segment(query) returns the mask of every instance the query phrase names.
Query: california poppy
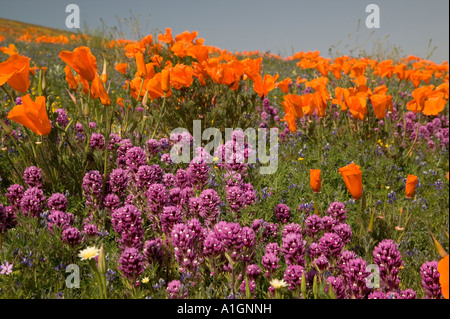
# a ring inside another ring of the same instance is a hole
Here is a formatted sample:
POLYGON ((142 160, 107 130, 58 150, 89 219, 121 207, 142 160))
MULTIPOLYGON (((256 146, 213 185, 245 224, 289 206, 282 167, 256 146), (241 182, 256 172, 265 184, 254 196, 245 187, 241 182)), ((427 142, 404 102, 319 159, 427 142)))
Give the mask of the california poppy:
POLYGON ((286 121, 288 125, 290 132, 295 133, 297 131, 296 120, 294 116, 292 114, 288 113, 284 115, 284 121, 286 121))
POLYGON ((145 78, 147 74, 144 58, 143 52, 139 51, 135 54, 136 65, 137 67, 137 72, 135 76, 138 77, 145 78))
POLYGON ((89 48, 85 46, 75 48, 73 52, 67 51, 61 51, 58 56, 78 73, 78 74, 89 82, 93 81, 97 74, 97 65, 95 56, 91 52, 89 48))
POLYGON ((310 185, 314 193, 320 193, 321 187, 321 170, 317 169, 310 169, 310 185))
POLYGON ((12 55, 7 61, 0 63, 0 87, 6 83, 7 83, 15 90, 23 93, 27 91, 30 83, 29 78, 29 73, 30 67, 29 63, 30 59, 24 56, 16 55, 12 55))
POLYGON ((66 65, 64 69, 66 76, 65 78, 71 90, 75 90, 77 89, 79 84, 72 72, 72 70, 69 65, 66 65))
POLYGON ((418 179, 417 176, 413 175, 408 175, 405 188, 405 192, 406 198, 410 198, 409 199, 413 197, 415 193, 416 184, 418 183, 418 179))
POLYGON ((439 281, 441 286, 441 291, 445 299, 449 299, 449 256, 448 254, 438 262, 438 271, 440 275, 439 277, 439 281))
POLYGON ((288 113, 292 114, 295 118, 299 118, 303 117, 302 102, 302 96, 300 96, 292 94, 289 94, 284 96, 284 101, 282 102, 281 103, 286 114, 288 113))
POLYGON ((275 76, 272 76, 267 74, 262 77, 261 75, 257 76, 254 82, 254 86, 253 87, 255 91, 262 98, 266 97, 270 91, 271 91, 275 88, 275 84, 279 76, 277 73, 275 76))
POLYGON ((91 86, 91 96, 94 98, 100 98, 102 104, 108 106, 111 104, 111 101, 98 74, 94 79, 91 86))
POLYGON ((381 119, 385 118, 386 110, 390 108, 392 104, 392 99, 391 95, 373 94, 375 95, 370 96, 370 100, 372 104, 377 119, 381 119))
POLYGON ((119 63, 115 66, 115 70, 123 74, 126 74, 128 64, 126 63, 119 63))
POLYGON ((433 92, 433 94, 429 95, 427 99, 425 100, 424 105, 422 112, 425 115, 438 115, 444 108, 447 102, 444 97, 444 93, 442 92, 433 92))
POLYGON ((48 119, 45 103, 46 101, 44 96, 38 96, 35 101, 32 100, 29 94, 22 97, 22 105, 17 105, 10 111, 8 115, 8 119, 18 123, 30 129, 35 133, 41 135, 48 135, 51 130, 51 125, 48 119))
POLYGON ((167 93, 170 89, 170 73, 169 71, 164 69, 164 70, 161 71, 161 88, 163 92, 167 93))
POLYGON ((361 198, 363 192, 362 179, 362 174, 359 166, 353 163, 352 163, 344 167, 339 168, 339 172, 343 178, 347 188, 350 193, 355 200, 361 198))
POLYGON ((190 66, 182 64, 177 64, 177 65, 169 70, 170 72, 170 85, 176 89, 181 89, 181 87, 188 87, 192 84, 193 80, 193 68, 190 66))
POLYGON ((289 77, 285 79, 276 83, 276 86, 281 89, 283 93, 287 94, 289 91, 289 86, 292 82, 292 81, 289 77))

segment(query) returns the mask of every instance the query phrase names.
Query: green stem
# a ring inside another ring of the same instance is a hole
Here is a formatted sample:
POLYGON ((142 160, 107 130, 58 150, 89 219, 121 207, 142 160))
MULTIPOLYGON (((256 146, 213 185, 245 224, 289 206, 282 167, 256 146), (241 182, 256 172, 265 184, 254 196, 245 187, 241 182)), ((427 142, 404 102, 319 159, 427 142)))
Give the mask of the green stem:
POLYGON ((160 124, 161 121, 164 115, 165 111, 166 97, 166 93, 164 93, 164 97, 163 104, 161 110, 160 116, 157 123, 156 127, 153 133, 151 138, 153 139, 155 135, 159 128, 160 124))

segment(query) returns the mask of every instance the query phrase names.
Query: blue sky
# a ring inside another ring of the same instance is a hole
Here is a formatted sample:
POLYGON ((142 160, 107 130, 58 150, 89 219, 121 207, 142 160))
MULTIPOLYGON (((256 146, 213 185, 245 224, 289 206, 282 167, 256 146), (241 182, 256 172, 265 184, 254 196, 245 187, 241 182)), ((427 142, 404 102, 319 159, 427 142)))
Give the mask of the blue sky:
POLYGON ((130 10, 134 15, 138 15, 142 27, 146 33, 151 33, 156 29, 164 31, 166 27, 172 28, 174 35, 186 30, 199 32, 199 36, 205 39, 207 44, 234 51, 252 50, 269 51, 287 56, 294 52, 319 50, 323 56, 328 56, 328 49, 333 45, 337 45, 341 53, 348 53, 346 46, 355 47, 356 43, 358 20, 361 20, 357 44, 366 48, 369 53, 373 51, 374 41, 381 41, 388 36, 386 44, 399 46, 406 55, 410 54, 425 57, 430 51, 429 42, 432 38, 432 47, 438 47, 430 59, 440 63, 449 60, 449 0, 443 0, 334 0, 318 0, 314 1, 290 0, 150 0, 143 1, 131 0, 0 0, 0 17, 7 18, 66 30, 65 21, 68 13, 64 12, 67 5, 73 3, 78 5, 80 9, 81 26, 88 25, 92 30, 101 27, 101 18, 108 27, 117 25, 117 15, 122 21, 122 30, 131 38, 131 33, 122 19, 131 17, 130 10), (366 29, 365 24, 367 14, 365 10, 366 6, 373 3, 380 7, 380 29, 366 29))

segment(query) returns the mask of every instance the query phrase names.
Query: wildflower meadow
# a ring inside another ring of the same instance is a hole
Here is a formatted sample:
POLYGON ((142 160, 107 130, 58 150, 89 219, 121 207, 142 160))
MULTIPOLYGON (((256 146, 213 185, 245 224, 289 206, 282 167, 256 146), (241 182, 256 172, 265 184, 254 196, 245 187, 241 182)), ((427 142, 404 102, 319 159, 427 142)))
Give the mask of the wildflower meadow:
POLYGON ((233 52, 207 45, 195 29, 172 35, 171 27, 131 40, 104 33, 72 33, 0 19, 0 299, 395 299, 448 299, 449 279, 448 253, 449 249, 449 65, 415 56, 390 53, 323 56, 319 51, 302 51, 286 57, 267 52, 233 52))

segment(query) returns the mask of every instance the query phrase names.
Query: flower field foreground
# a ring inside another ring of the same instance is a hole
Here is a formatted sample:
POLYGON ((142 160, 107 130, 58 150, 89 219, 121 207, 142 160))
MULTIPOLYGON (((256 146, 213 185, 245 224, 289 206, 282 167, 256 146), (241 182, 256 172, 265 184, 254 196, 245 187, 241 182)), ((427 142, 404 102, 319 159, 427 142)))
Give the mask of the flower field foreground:
POLYGON ((319 52, 300 52, 286 58, 263 52, 232 52, 205 44, 195 31, 173 35, 170 28, 137 41, 108 39, 84 35, 42 34, 1 26, 0 31, 0 139, 0 298, 86 298, 313 299, 448 299, 449 155, 449 63, 440 64, 413 56, 378 61, 367 57, 340 56, 333 59, 322 57, 319 52), (248 131, 260 135, 271 128, 277 138, 265 135, 257 146, 250 142, 248 131), (204 134, 212 128, 221 133, 212 152, 206 145, 218 135, 204 134), (269 175, 260 172, 269 161, 277 166, 269 175), (200 123, 204 135, 196 136, 196 123, 200 123))

